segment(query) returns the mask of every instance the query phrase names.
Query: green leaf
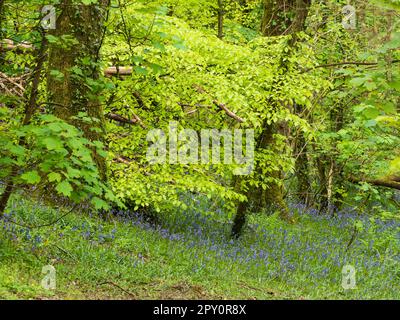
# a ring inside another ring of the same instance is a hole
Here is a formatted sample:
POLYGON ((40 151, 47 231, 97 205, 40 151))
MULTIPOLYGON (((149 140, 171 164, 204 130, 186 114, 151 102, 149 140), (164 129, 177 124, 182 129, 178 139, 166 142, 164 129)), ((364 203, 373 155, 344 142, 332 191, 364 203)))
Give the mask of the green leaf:
POLYGON ((157 41, 155 41, 152 43, 155 48, 161 50, 159 51, 164 52, 166 51, 165 46, 161 43, 157 41))
POLYGON ((395 104, 391 102, 389 102, 382 104, 381 107, 383 111, 387 114, 395 114, 396 112, 396 108, 395 104))
POLYGON ((58 40, 59 39, 55 36, 48 34, 47 33, 46 37, 49 43, 56 43, 58 40))
POLYGON ((48 178, 49 182, 53 182, 55 181, 60 182, 62 178, 60 174, 55 172, 50 172, 52 173, 48 174, 48 178))
POLYGON ((72 186, 71 185, 68 181, 64 180, 56 186, 56 191, 59 193, 64 195, 65 196, 70 197, 73 190, 72 186))
POLYGON ((366 118, 371 119, 375 119, 379 114, 379 110, 371 106, 372 107, 366 108, 363 112, 363 114, 366 118))
POLYGON ((109 205, 103 200, 97 197, 94 197, 91 201, 91 202, 94 206, 96 210, 104 209, 108 209, 109 207, 109 205))
POLYGON ((357 87, 358 87, 365 83, 366 79, 364 78, 353 78, 350 82, 349 81, 350 85, 357 87))
POLYGON ((144 68, 139 66, 136 66, 134 69, 136 73, 136 74, 143 75, 147 75, 148 73, 147 69, 144 68))
POLYGON ((78 68, 80 67, 75 66, 71 68, 71 71, 76 74, 83 77, 84 75, 82 69, 78 68))
POLYGON ((79 170, 71 167, 67 167, 67 173, 70 178, 77 178, 81 176, 81 174, 79 170))
POLYGON ((60 81, 64 79, 64 74, 58 70, 53 69, 53 70, 50 71, 50 75, 56 79, 56 80, 60 81))
POLYGON ((28 184, 36 184, 40 182, 41 180, 41 179, 37 171, 35 170, 33 171, 27 172, 22 175, 21 174, 21 179, 25 180, 28 184))
POLYGON ((365 122, 365 127, 370 128, 368 127, 373 127, 377 125, 377 121, 372 119, 373 120, 369 120, 365 122))
POLYGON ((48 150, 58 150, 63 148, 63 144, 61 140, 58 138, 53 137, 50 137, 43 139, 43 142, 48 150))
POLYGON ((389 86, 392 88, 400 92, 400 80, 395 81, 391 82, 390 81, 389 86))

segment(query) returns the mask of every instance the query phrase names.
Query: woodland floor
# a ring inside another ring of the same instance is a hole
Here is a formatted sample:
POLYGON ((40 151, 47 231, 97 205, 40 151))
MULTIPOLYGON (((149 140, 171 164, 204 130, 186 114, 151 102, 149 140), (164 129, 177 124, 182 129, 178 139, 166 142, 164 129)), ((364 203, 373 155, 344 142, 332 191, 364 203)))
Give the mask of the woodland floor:
POLYGON ((311 210, 306 211, 298 206, 291 208, 296 224, 288 225, 272 215, 258 214, 251 216, 245 235, 235 242, 229 239, 229 217, 218 215, 201 215, 190 211, 163 215, 162 224, 157 226, 142 220, 138 215, 124 212, 115 212, 114 217, 105 219, 97 216, 73 212, 55 224, 47 227, 29 229, 16 224, 39 225, 60 218, 61 212, 17 197, 7 211, 6 219, 0 222, 0 297, 6 299, 382 299, 400 299, 399 236, 400 222, 392 219, 374 219, 367 215, 360 216, 352 212, 342 212, 333 217, 318 214, 311 210), (46 290, 41 287, 42 269, 44 265, 53 265, 56 270, 56 290, 46 290), (342 267, 349 264, 355 266, 357 286, 354 290, 343 290, 342 285, 342 267), (358 233, 353 237, 354 224, 358 225, 358 233))

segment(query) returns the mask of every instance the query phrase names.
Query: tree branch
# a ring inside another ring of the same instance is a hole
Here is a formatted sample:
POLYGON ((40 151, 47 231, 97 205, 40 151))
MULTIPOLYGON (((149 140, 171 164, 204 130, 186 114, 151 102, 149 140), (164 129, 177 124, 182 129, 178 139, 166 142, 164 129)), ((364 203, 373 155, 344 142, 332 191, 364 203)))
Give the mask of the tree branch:
MULTIPOLYGON (((320 65, 310 68, 303 70, 302 73, 304 73, 320 68, 327 68, 346 65, 366 66, 373 66, 378 65, 378 62, 338 62, 340 63, 335 63, 320 65)), ((390 64, 399 63, 400 61, 400 60, 394 60, 390 62, 390 64)))
POLYGON ((137 115, 133 114, 134 118, 135 119, 128 119, 120 115, 113 113, 109 113, 105 115, 108 119, 116 121, 122 123, 133 125, 138 124, 144 129, 146 129, 146 127, 143 123, 142 121, 137 115))
POLYGON ((117 67, 113 66, 113 67, 106 68, 104 71, 105 76, 120 76, 118 75, 124 76, 131 75, 133 72, 133 68, 131 67, 117 67))
POLYGON ((349 177, 349 181, 353 183, 366 183, 377 186, 391 188, 395 189, 400 190, 400 177, 390 177, 386 179, 361 179, 353 177, 349 177))
MULTIPOLYGON (((211 100, 214 104, 215 105, 221 109, 230 117, 241 123, 245 122, 243 118, 240 117, 230 110, 228 108, 225 104, 221 103, 215 99, 211 100)), ((197 92, 210 95, 205 89, 198 85, 193 85, 197 92)))

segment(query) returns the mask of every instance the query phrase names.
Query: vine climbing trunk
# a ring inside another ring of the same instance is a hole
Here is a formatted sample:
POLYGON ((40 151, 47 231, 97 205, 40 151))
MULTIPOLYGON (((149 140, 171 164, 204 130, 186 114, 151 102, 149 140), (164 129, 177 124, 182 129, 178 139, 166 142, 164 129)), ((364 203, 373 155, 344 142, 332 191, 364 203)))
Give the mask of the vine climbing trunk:
MULTIPOLYGON (((57 27, 52 34, 59 39, 66 39, 66 36, 73 37, 74 42, 67 44, 57 41, 51 44, 50 51, 48 81, 49 103, 55 115, 79 128, 90 141, 103 141, 105 130, 103 109, 99 98, 101 94, 101 85, 98 81, 100 76, 99 59, 99 53, 102 45, 104 33, 104 25, 107 19, 110 4, 110 0, 99 0, 97 4, 83 5, 74 4, 72 0, 63 0, 59 6, 60 14, 57 20, 57 27), (91 123, 84 122, 75 117, 81 113, 85 113, 90 117, 98 120, 91 123)), ((102 179, 106 180, 106 161, 93 149, 93 159, 97 166, 102 179)))

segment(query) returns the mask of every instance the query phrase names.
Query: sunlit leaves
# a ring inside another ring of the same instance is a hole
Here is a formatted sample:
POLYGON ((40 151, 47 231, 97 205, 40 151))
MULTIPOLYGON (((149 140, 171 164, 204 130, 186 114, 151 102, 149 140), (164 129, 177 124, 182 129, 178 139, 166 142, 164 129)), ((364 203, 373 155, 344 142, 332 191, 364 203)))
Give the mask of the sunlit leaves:
POLYGON ((35 170, 34 171, 30 171, 25 173, 21 175, 21 179, 25 181, 26 183, 31 184, 36 184, 40 182, 41 180, 39 173, 35 170))

